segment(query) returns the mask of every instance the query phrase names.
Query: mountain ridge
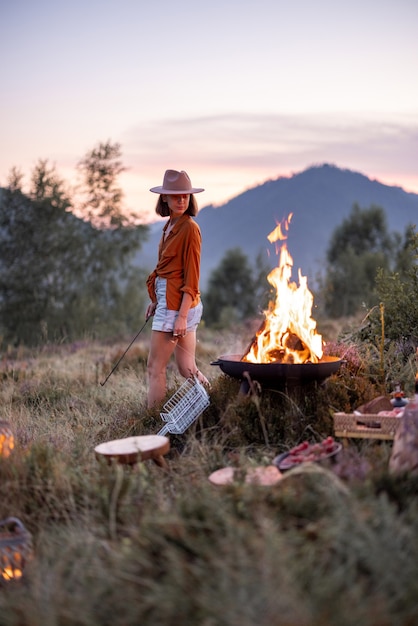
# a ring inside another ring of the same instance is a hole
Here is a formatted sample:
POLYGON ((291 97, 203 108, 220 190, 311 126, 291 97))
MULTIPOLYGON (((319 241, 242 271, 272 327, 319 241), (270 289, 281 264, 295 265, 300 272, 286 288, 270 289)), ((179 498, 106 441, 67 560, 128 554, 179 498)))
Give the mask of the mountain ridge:
MULTIPOLYGON (((277 224, 292 214, 287 241, 287 248, 294 261, 294 271, 299 270, 312 282, 324 262, 329 241, 333 232, 349 214, 355 202, 363 209, 378 206, 384 210, 389 230, 403 233, 408 224, 418 224, 418 194, 408 192, 398 186, 389 186, 369 178, 364 174, 325 163, 313 166, 287 177, 272 179, 245 191, 221 205, 208 205, 201 208, 196 218, 202 232, 201 291, 205 291, 211 272, 217 267, 227 251, 233 248, 240 248, 248 257, 252 265, 258 253, 269 267, 273 268, 278 262, 275 245, 269 243, 267 237, 277 224)), ((158 244, 164 222, 160 220, 151 225, 149 238, 135 259, 135 264, 151 271, 156 264, 158 244)))

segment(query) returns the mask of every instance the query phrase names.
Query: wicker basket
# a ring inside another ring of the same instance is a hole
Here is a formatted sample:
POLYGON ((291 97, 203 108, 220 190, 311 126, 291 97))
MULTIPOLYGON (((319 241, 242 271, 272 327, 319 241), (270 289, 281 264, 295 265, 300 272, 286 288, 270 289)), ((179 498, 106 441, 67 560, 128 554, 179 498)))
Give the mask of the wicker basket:
POLYGON ((403 418, 394 416, 384 416, 373 414, 364 414, 360 415, 354 414, 334 413, 334 433, 336 437, 359 438, 378 439, 393 440, 397 430, 403 418))
POLYGON ((9 581, 18 580, 22 577, 24 568, 27 562, 32 556, 32 540, 31 535, 20 520, 14 517, 10 517, 0 522, 0 583, 9 581))

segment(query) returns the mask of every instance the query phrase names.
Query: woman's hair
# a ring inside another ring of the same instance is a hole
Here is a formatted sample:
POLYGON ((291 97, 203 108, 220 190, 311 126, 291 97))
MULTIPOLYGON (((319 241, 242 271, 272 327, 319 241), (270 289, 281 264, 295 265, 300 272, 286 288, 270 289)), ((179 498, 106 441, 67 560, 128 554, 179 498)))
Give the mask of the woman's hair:
MULTIPOLYGON (((163 217, 168 217, 170 214, 168 204, 163 199, 163 195, 159 195, 159 197, 156 205, 155 210, 157 214, 163 217)), ((189 203, 188 207, 185 213, 191 216, 196 216, 198 212, 198 205, 194 195, 192 193, 190 196, 189 203)))

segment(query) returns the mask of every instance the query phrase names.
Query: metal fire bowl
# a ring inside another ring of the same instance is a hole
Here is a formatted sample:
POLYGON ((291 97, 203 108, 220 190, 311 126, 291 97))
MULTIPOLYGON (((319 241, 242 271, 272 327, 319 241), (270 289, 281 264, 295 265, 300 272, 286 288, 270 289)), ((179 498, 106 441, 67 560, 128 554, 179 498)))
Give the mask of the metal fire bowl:
POLYGON ((299 384, 317 381, 321 382, 334 373, 340 368, 342 361, 339 357, 331 356, 323 356, 321 360, 317 363, 290 364, 286 363, 251 363, 242 361, 242 355, 224 355, 219 357, 216 361, 211 362, 211 365, 218 366, 226 374, 234 378, 242 380, 245 378, 245 373, 247 373, 251 379, 257 381, 262 385, 279 386, 285 384, 299 384))

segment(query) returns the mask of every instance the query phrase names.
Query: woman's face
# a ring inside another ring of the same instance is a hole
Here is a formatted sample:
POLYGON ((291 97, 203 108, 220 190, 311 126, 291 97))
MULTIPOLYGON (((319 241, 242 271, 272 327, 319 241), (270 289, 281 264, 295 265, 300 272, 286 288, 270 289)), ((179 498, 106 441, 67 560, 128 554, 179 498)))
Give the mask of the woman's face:
POLYGON ((177 218, 184 214, 187 210, 189 205, 190 198, 189 194, 180 195, 174 194, 176 195, 167 195, 163 196, 163 200, 167 202, 170 212, 172 218, 177 218))

